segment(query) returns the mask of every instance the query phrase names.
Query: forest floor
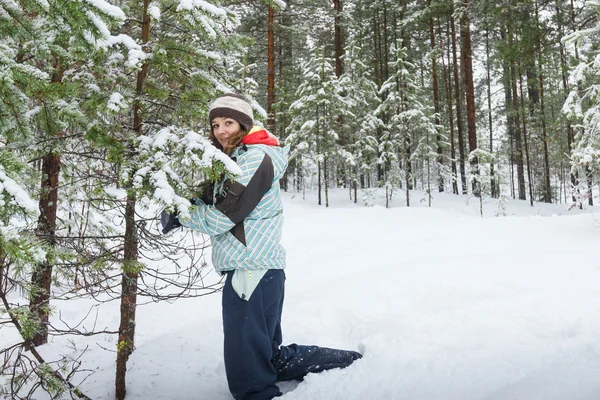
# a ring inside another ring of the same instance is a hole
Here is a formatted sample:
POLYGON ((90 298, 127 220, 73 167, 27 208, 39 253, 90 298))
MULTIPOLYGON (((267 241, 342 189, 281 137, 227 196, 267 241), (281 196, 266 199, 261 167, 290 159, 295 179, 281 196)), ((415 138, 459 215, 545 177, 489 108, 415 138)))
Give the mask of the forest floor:
MULTIPOLYGON (((404 193, 396 193, 388 210, 381 189, 371 192, 368 208, 361 198, 355 206, 345 190, 332 190, 329 209, 316 204, 316 193, 284 193, 285 219, 283 244, 288 254, 286 297, 282 324, 285 344, 296 343, 364 351, 364 357, 348 368, 309 375, 304 381, 281 384, 285 400, 351 400, 374 399, 441 400, 595 400, 600 398, 600 270, 600 207, 568 210, 565 204, 536 204, 532 207, 525 201, 485 199, 481 218, 478 199, 436 193, 430 208, 423 192, 411 192, 412 207, 406 208, 404 193)), ((138 307, 135 350, 128 363, 128 399, 230 400, 222 358, 222 333, 220 299, 218 294, 168 303, 152 303, 138 307)), ((114 399, 115 352, 116 338, 113 334, 69 340, 58 336, 40 350, 48 359, 59 354, 77 354, 88 345, 81 366, 94 371, 80 386, 91 399, 114 399)), ((116 331, 119 321, 118 302, 102 305, 95 325, 116 331)), ((76 321, 89 307, 68 303, 58 305, 63 319, 76 321)), ((218 280, 217 274, 211 271, 209 279, 218 280)))

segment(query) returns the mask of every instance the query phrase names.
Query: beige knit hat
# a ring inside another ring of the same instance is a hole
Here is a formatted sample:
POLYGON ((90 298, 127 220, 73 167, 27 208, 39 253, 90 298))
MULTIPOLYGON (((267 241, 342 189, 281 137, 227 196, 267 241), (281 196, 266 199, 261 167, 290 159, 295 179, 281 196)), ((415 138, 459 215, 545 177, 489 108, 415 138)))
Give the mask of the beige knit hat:
POLYGON ((237 121, 242 127, 247 132, 251 130, 253 126, 253 113, 252 108, 245 98, 241 95, 237 94, 230 93, 224 94, 216 98, 209 107, 209 120, 212 124, 213 119, 217 117, 226 118, 231 118, 237 121))

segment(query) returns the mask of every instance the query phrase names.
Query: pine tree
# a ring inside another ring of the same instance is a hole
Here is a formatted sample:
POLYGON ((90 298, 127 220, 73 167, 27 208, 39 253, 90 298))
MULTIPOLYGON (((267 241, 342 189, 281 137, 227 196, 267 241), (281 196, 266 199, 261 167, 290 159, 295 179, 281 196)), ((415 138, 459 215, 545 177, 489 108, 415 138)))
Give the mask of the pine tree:
POLYGON ((345 54, 343 58, 344 66, 344 72, 339 79, 339 85, 343 93, 347 94, 348 102, 351 106, 349 110, 354 116, 346 121, 344 129, 348 131, 348 143, 345 149, 349 154, 346 158, 350 172, 351 182, 349 188, 354 190, 354 202, 357 203, 357 191, 359 179, 361 188, 365 188, 365 176, 370 174, 372 168, 376 166, 378 147, 377 138, 382 127, 383 123, 374 112, 381 102, 379 98, 377 85, 372 79, 372 68, 363 62, 364 53, 356 37, 353 35, 348 38, 348 44, 345 48, 345 54))
POLYGON ((343 150, 339 145, 339 131, 338 116, 352 116, 349 110, 352 102, 342 95, 338 80, 335 75, 332 60, 324 56, 324 48, 316 50, 314 56, 309 59, 302 69, 305 80, 298 88, 296 92, 296 100, 290 106, 290 111, 294 117, 287 128, 288 134, 286 142, 294 148, 291 154, 291 158, 299 158, 299 164, 302 169, 305 160, 316 164, 318 180, 318 205, 322 204, 321 192, 324 186, 325 192, 325 202, 328 207, 329 173, 336 160, 343 156, 343 150))
MULTIPOLYGON (((589 58, 583 59, 570 73, 570 81, 573 88, 563 107, 563 112, 573 121, 576 132, 574 139, 574 146, 571 155, 571 164, 573 173, 582 176, 591 177, 600 170, 600 56, 596 52, 591 54, 589 58)), ((579 31, 565 37, 567 43, 573 42, 580 43, 587 41, 592 41, 596 44, 600 29, 600 2, 589 2, 589 7, 596 9, 599 21, 596 25, 583 31, 579 31)), ((579 200, 582 204, 585 199, 592 199, 591 184, 582 180, 578 185, 579 200)))
POLYGON ((392 64, 393 73, 380 89, 380 94, 386 92, 387 96, 379 107, 376 113, 390 115, 389 122, 385 127, 379 145, 379 163, 385 166, 384 180, 383 184, 391 190, 401 185, 401 175, 403 175, 406 186, 406 196, 407 206, 410 205, 409 181, 415 176, 409 176, 407 166, 418 158, 425 160, 425 171, 430 196, 431 192, 430 186, 432 182, 437 182, 439 166, 435 165, 438 156, 436 141, 439 129, 432 119, 436 117, 431 108, 421 100, 422 94, 415 79, 416 66, 407 60, 407 54, 406 49, 394 50, 395 59, 392 64), (403 165, 403 171, 398 170, 403 165))

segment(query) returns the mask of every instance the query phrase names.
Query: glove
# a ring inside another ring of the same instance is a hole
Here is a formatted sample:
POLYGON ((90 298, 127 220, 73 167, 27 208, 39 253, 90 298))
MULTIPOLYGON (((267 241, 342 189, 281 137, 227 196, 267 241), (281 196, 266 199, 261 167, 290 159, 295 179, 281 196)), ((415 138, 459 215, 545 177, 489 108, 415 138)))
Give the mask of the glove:
POLYGON ((161 214, 161 224, 163 228, 161 233, 165 234, 174 229, 182 226, 178 218, 178 211, 172 212, 174 213, 169 213, 164 209, 161 214))
POLYGON ((202 182, 199 186, 199 197, 202 202, 207 205, 213 205, 213 201, 214 183, 209 180, 202 182))

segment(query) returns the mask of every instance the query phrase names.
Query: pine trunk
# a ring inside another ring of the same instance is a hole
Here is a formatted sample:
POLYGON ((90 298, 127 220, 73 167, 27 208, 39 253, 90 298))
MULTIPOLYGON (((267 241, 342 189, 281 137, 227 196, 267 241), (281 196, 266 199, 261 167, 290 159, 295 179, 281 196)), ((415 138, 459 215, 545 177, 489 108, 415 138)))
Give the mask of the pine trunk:
MULTIPOLYGON (((530 200, 530 204, 533 208, 534 203, 533 202, 534 198, 533 193, 533 189, 531 167, 530 156, 528 141, 527 129, 525 108, 524 105, 524 101, 521 101, 522 116, 523 124, 523 138, 525 149, 525 153, 527 166, 528 182, 529 194, 530 200)), ((519 68, 519 84, 520 96, 523 100, 523 90, 522 75, 519 68)))
MULTIPOLYGON (((550 180, 549 152, 548 147, 548 139, 546 123, 545 119, 544 86, 544 77, 541 71, 539 76, 540 88, 540 115, 542 126, 542 140, 543 146, 544 168, 544 187, 542 201, 548 203, 552 203, 552 192, 550 180)), ((540 72, 541 70, 541 62, 540 64, 540 72)))
MULTIPOLYGON (((433 15, 430 15, 429 22, 430 45, 432 57, 432 73, 433 95, 435 118, 435 122, 438 127, 440 126, 440 116, 439 91, 437 73, 436 45, 435 36, 433 15)), ((443 160, 443 152, 441 136, 439 132, 439 128, 436 127, 437 134, 436 135, 436 143, 438 156, 437 159, 438 165, 442 166, 443 160)), ((444 192, 444 180, 440 169, 438 172, 438 192, 444 192)), ((428 7, 431 8, 431 4, 431 0, 428 0, 428 7)), ((430 14, 432 14, 431 9, 430 10, 430 14)))
POLYGON ((545 116, 544 82, 543 66, 542 59, 542 53, 539 23, 539 14, 537 0, 535 5, 536 9, 537 37, 538 62, 539 74, 540 113, 542 129, 542 139, 544 163, 544 186, 541 200, 547 203, 552 203, 552 192, 550 180, 550 174, 549 157, 547 131, 545 116))
POLYGON ((374 55, 374 60, 375 82, 379 88, 382 84, 380 69, 380 62, 381 56, 379 51, 378 38, 378 25, 377 20, 375 14, 373 17, 373 25, 374 55))
POLYGON ((519 113, 520 115, 519 98, 517 90, 517 75, 518 73, 516 68, 513 64, 512 68, 511 81, 513 96, 513 108, 515 123, 515 155, 517 167, 518 193, 518 198, 521 200, 526 200, 524 171, 523 148, 523 142, 521 134, 520 120, 519 113))
MULTIPOLYGON (((377 46, 376 51, 378 54, 377 60, 378 62, 379 77, 383 83, 385 81, 385 77, 384 66, 385 62, 384 60, 385 56, 384 52, 382 48, 382 36, 381 32, 379 16, 379 12, 376 12, 376 18, 377 24, 376 22, 374 34, 377 38, 377 46)), ((383 93, 382 96, 386 96, 383 93)))
MULTIPOLYGON (((54 248, 56 244, 56 230, 58 195, 59 176, 61 163, 60 154, 50 152, 43 157, 42 164, 42 175, 39 205, 40 211, 36 233, 37 237, 41 240, 50 248, 54 248)), ((37 265, 32 275, 32 283, 35 288, 30 301, 30 308, 32 312, 39 320, 39 327, 31 342, 36 346, 47 343, 48 339, 49 305, 53 265, 54 261, 51 256, 47 256, 45 260, 37 265)))
MULTIPOLYGON (((444 71, 444 76, 446 92, 447 105, 449 117, 450 145, 451 159, 452 183, 453 193, 459 195, 457 180, 458 176, 457 177, 456 155, 455 148, 454 127, 454 123, 452 101, 452 84, 450 81, 450 66, 446 67, 443 56, 443 50, 442 53, 442 63, 444 71)), ((450 62, 450 36, 449 38, 450 30, 449 24, 448 22, 447 31, 447 53, 449 64, 450 62)))
POLYGON ((327 159, 325 156, 323 163, 323 176, 325 191, 325 204, 327 208, 329 205, 329 201, 328 194, 329 196, 328 175, 328 170, 327 159))
MULTIPOLYGON (((514 139, 516 136, 516 131, 515 127, 516 125, 513 105, 511 84, 512 80, 509 62, 505 57, 502 61, 502 74, 503 72, 502 80, 505 96, 505 112, 507 120, 507 131, 509 139, 510 150, 509 154, 510 170, 510 185, 511 197, 515 199, 514 176, 514 161, 515 157, 514 146, 514 139)), ((503 41, 507 40, 506 34, 504 30, 501 30, 501 38, 503 41)))
MULTIPOLYGON (((60 154, 50 151, 43 157, 42 161, 39 208, 40 212, 36 232, 36 236, 52 250, 56 245, 56 228, 58 201, 58 191, 61 163, 60 154)), ((32 340, 33 345, 37 346, 47 343, 48 339, 49 307, 53 266, 54 261, 52 256, 47 256, 44 261, 36 265, 32 275, 32 285, 37 289, 32 293, 30 301, 30 311, 37 316, 40 325, 32 340)), ((51 84, 61 84, 64 74, 64 68, 58 64, 51 80, 51 84)), ((47 134, 60 136, 60 133, 47 132, 47 134)))
POLYGON ((321 162, 319 161, 317 162, 318 172, 318 205, 322 205, 322 195, 321 197, 322 189, 322 175, 321 162))
MULTIPOLYGON (((472 62, 472 50, 470 28, 470 23, 468 11, 470 0, 463 0, 462 4, 464 9, 461 20, 461 58, 464 75, 466 98, 467 120, 467 124, 469 147, 469 152, 473 153, 477 148, 476 123, 474 88, 472 62)), ((478 160, 476 156, 472 154, 471 161, 472 174, 479 176, 478 160)), ((474 181, 472 185, 472 189, 475 196, 480 196, 480 184, 474 181)))
MULTIPOLYGON (((124 400, 126 393, 126 383, 127 361, 135 347, 134 343, 136 319, 138 268, 138 241, 135 217, 136 199, 135 193, 128 190, 125 212, 125 229, 120 311, 119 340, 117 346, 116 377, 115 383, 116 395, 116 400, 124 400)), ((144 51, 148 51, 147 45, 150 35, 150 16, 148 12, 150 0, 143 0, 142 23, 141 40, 144 51)), ((136 94, 138 99, 143 97, 145 80, 148 74, 148 64, 146 60, 138 72, 136 79, 136 94)), ((133 125, 136 136, 143 135, 143 122, 139 100, 133 104, 133 125)), ((130 181, 128 189, 131 189, 133 182, 130 181)), ((136 151, 131 148, 131 152, 136 151)))
POLYGON ((334 23, 334 33, 335 55, 335 71, 338 78, 342 75, 343 71, 342 66, 343 46, 342 37, 341 22, 342 8, 343 10, 342 0, 333 0, 335 12, 334 23))
POLYGON ((386 81, 389 79, 389 48, 388 37, 387 16, 388 12, 386 3, 384 1, 383 6, 383 44, 384 64, 384 68, 383 70, 384 76, 383 80, 386 81))
MULTIPOLYGON (((487 88, 488 117, 489 139, 489 151, 493 156, 493 124, 492 113, 491 90, 490 56, 489 29, 486 25, 485 33, 486 53, 487 88)), ((491 188, 491 198, 498 198, 499 196, 495 175, 494 168, 494 158, 490 162, 490 170, 491 180, 490 184, 491 188)))
POLYGON ((588 189, 588 203, 591 207, 592 206, 594 205, 593 200, 593 175, 592 170, 588 167, 590 166, 586 165, 586 173, 588 189))
POLYGON ((459 71, 457 59, 456 33, 455 28, 454 18, 452 15, 450 18, 452 42, 453 64, 454 87, 457 121, 457 131, 459 148, 460 168, 462 191, 463 194, 467 194, 467 184, 465 162, 465 156, 464 135, 463 131, 461 102, 459 80, 459 71))
POLYGON ((274 10, 273 6, 268 6, 267 33, 268 40, 267 53, 267 70, 268 76, 267 99, 268 128, 271 132, 275 132, 275 119, 273 113, 273 105, 275 101, 275 92, 274 88, 275 84, 275 67, 274 56, 275 46, 273 24, 274 26, 274 10))
MULTIPOLYGON (((561 40, 559 44, 561 64, 561 74, 563 86, 564 94, 564 101, 567 97, 569 92, 569 87, 566 72, 568 69, 565 52, 564 45, 561 40)), ((567 121, 567 133, 567 144, 568 154, 572 154, 573 136, 573 129, 569 121, 567 121)), ((557 13, 557 20, 559 24, 559 29, 561 33, 561 37, 565 37, 564 30, 564 26, 562 23, 562 19, 560 11, 560 7, 557 3, 556 7, 557 13)), ((575 176, 573 172, 570 172, 570 175, 572 187, 575 187, 577 181, 575 176)), ((573 191, 572 190, 572 201, 575 203, 576 199, 573 191)), ((566 183, 563 188, 566 192, 566 183)), ((565 203, 566 201, 566 193, 565 196, 565 203)))
MULTIPOLYGON (((356 176, 355 179, 353 181, 353 185, 354 185, 353 189, 354 199, 354 204, 358 203, 357 202, 357 190, 358 182, 356 176)), ((357 176, 359 172, 358 169, 360 167, 356 166, 356 174, 357 176)), ((362 180, 362 174, 361 176, 361 182, 362 180)))

